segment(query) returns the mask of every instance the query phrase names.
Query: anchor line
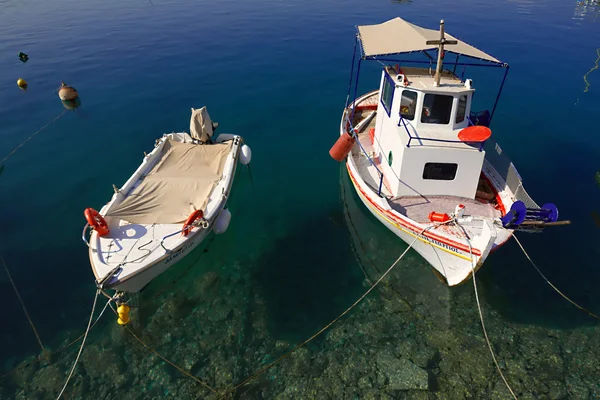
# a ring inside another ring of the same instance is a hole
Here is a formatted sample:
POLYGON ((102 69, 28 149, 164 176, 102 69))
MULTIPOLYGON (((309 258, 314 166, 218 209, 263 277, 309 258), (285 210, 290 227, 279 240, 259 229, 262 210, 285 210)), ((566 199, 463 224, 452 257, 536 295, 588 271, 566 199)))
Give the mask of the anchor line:
MULTIPOLYGON (((50 353, 48 357, 51 357, 64 351, 81 340, 85 336, 85 332, 78 337, 66 345, 50 353)), ((0 376, 0 380, 18 371, 31 365, 31 363, 27 363, 19 366, 4 374, 0 376)), ((95 325, 99 322, 100 318, 103 314, 108 305, 113 299, 112 297, 105 294, 109 300, 100 314, 96 319, 90 328, 90 330, 94 328, 95 325)), ((32 362, 37 362, 41 360, 44 356, 39 356, 32 362)))
MULTIPOLYGON (((323 333, 342 318, 353 309, 372 291, 382 282, 393 269, 404 257, 418 239, 416 236, 409 245, 387 270, 375 281, 373 285, 350 306, 338 316, 322 328, 312 336, 296 346, 288 352, 259 370, 255 373, 224 393, 224 396, 235 391, 266 371, 294 353, 294 352, 303 347, 323 333)), ((453 219, 448 221, 435 224, 425 228, 421 232, 421 234, 428 230, 451 222, 453 219)))
POLYGON ((531 264, 548 285, 553 289, 561 296, 566 300, 579 309, 594 318, 600 320, 600 316, 595 314, 583 307, 578 304, 563 293, 553 284, 550 282, 537 266, 526 251, 521 243, 514 234, 512 235, 524 254, 531 264))
POLYGON ((472 277, 474 288, 475 296, 479 314, 480 320, 487 345, 497 370, 499 373, 505 385, 514 399, 518 400, 514 392, 510 386, 501 369, 498 362, 492 347, 485 325, 481 306, 479 298, 478 293, 475 275, 475 271, 472 248, 471 242, 463 226, 454 219, 454 224, 459 227, 463 234, 465 239, 468 243, 469 247, 471 262, 472 277))
MULTIPOLYGON (((358 304, 382 282, 392 270, 403 258, 412 247, 418 238, 416 237, 390 267, 375 281, 373 285, 368 289, 351 305, 347 309, 309 338, 302 342, 286 353, 262 368, 230 389, 226 389, 224 392, 220 393, 205 382, 196 377, 181 367, 164 357, 153 348, 144 342, 126 325, 125 327, 134 337, 138 342, 157 356, 187 376, 199 383, 204 387, 223 398, 229 394, 234 392, 241 387, 245 385, 266 371, 282 361, 299 349, 303 347, 319 336, 342 318, 358 305, 358 304)), ((449 223, 454 220, 452 220, 432 225, 423 229, 421 233, 438 226, 449 223)), ((111 305, 113 312, 118 315, 116 311, 111 305)))
MULTIPOLYGON (((218 391, 205 382, 201 380, 184 369, 166 358, 159 353, 152 347, 147 344, 131 330, 127 324, 125 327, 128 331, 139 343, 158 357, 176 369, 183 374, 194 380, 203 386, 207 389, 218 395, 220 394, 218 391)), ((112 311, 118 316, 117 311, 111 306, 112 311)))
POLYGON ((20 303, 25 315, 28 320, 31 327, 39 344, 43 353, 45 349, 35 326, 30 316, 15 284, 8 269, 7 265, 3 257, 0 255, 0 260, 1 260, 7 275, 17 297, 20 303))
POLYGON ((68 110, 63 110, 60 114, 53 119, 37 131, 35 132, 24 141, 15 148, 7 155, 0 161, 0 165, 1 165, 16 152, 20 148, 24 145, 35 136, 41 132, 46 128, 52 124, 54 122, 63 116, 68 110))
MULTIPOLYGON (((57 399, 58 400, 60 399, 66 389, 76 367, 83 350, 89 331, 91 330, 93 317, 97 302, 97 300, 100 294, 100 290, 97 290, 95 295, 93 304, 92 309, 86 330, 83 337, 82 343, 80 347, 77 355, 70 372, 63 387, 58 396, 57 399)), ((98 318, 99 319, 106 309, 106 305, 98 318)), ((109 305, 112 299, 107 301, 107 305, 109 305)))
MULTIPOLYGON (((348 204, 345 199, 346 191, 342 182, 344 170, 344 168, 340 168, 340 187, 345 214, 348 218, 349 226, 356 236, 358 242, 362 251, 365 255, 365 257, 370 265, 377 274, 382 274, 379 269, 367 255, 367 250, 363 242, 360 238, 358 231, 351 217, 348 204)), ((351 240, 350 244, 353 252, 357 260, 357 262, 365 277, 369 285, 373 285, 373 282, 367 271, 361 261, 362 258, 351 240)), ((389 288, 398 295, 398 298, 414 313, 422 319, 424 318, 418 313, 417 313, 409 302, 403 298, 401 293, 392 286, 384 282, 384 285, 389 288)))
POLYGON ((586 86, 583 92, 585 93, 588 92, 589 88, 591 85, 587 79, 588 75, 595 70, 599 68, 600 56, 600 49, 599 47, 596 51, 598 56, 595 62, 595 64, 583 77, 584 83, 585 81, 586 86))

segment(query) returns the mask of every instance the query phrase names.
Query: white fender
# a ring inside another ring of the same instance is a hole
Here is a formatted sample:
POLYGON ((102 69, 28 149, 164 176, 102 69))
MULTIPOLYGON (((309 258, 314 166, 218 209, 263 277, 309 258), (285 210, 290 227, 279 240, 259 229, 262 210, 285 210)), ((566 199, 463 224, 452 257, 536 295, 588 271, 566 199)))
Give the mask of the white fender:
POLYGON ((225 232, 227 230, 231 220, 231 212, 226 208, 224 208, 220 213, 216 219, 213 225, 213 231, 217 234, 221 234, 225 232))
POLYGON ((241 148, 241 150, 239 158, 240 162, 244 165, 248 165, 251 161, 252 155, 251 149, 248 145, 244 144, 241 148))

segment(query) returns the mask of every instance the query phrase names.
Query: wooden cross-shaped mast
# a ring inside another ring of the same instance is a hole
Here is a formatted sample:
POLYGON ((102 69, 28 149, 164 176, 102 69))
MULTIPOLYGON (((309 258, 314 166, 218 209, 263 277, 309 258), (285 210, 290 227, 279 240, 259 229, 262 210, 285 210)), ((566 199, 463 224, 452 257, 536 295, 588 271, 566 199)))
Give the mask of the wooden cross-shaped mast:
POLYGON ((442 69, 442 56, 444 52, 444 45, 455 45, 459 42, 456 40, 447 40, 444 35, 444 22, 442 19, 440 22, 440 40, 430 40, 426 41, 426 44, 431 45, 438 45, 438 55, 436 68, 435 81, 435 86, 439 86, 442 69))

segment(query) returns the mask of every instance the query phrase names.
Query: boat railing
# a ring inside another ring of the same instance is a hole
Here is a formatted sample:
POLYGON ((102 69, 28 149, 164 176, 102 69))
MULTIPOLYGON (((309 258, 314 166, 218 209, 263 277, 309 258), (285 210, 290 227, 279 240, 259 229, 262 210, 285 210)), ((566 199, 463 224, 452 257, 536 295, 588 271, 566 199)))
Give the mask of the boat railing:
POLYGON ((377 195, 381 197, 381 194, 383 182, 383 178, 384 176, 382 171, 380 170, 371 157, 364 148, 358 137, 358 133, 351 123, 347 112, 345 118, 347 126, 347 130, 351 131, 352 135, 359 146, 361 150, 367 158, 371 164, 377 171, 379 175, 379 182, 377 195))
POLYGON ((516 168, 510 159, 493 139, 488 139, 484 147, 486 160, 495 171, 500 178, 503 179, 505 184, 511 191, 516 200, 520 200, 529 208, 540 208, 538 204, 534 201, 524 188, 523 185, 522 179, 516 168))
MULTIPOLYGON (((411 141, 414 139, 420 141, 442 142, 447 143, 470 143, 459 140, 454 140, 434 138, 428 138, 416 136, 412 136, 407 126, 404 118, 400 114, 400 119, 398 123, 398 127, 403 126, 409 138, 406 147, 410 147, 411 141)), ((479 146, 479 151, 483 150, 485 142, 476 142, 479 146)), ((469 126, 474 125, 471 120, 467 117, 468 123, 469 121, 469 126)))
POLYGON ((91 247, 87 238, 86 237, 87 232, 88 228, 91 228, 89 224, 90 223, 86 223, 83 229, 82 234, 82 240, 91 251, 92 249, 92 252, 96 252, 97 250, 91 247))

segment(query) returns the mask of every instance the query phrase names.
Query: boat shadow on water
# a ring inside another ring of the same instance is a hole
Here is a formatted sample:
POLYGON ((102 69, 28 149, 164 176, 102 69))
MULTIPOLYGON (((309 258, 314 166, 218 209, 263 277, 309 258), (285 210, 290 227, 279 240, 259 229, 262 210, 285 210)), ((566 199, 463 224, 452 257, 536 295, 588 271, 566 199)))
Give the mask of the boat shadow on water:
POLYGON ((266 250, 257 261, 253 275, 256 288, 265 302, 268 321, 268 328, 272 336, 285 340, 297 341, 311 334, 334 318, 356 299, 364 289, 361 284, 363 278, 362 274, 355 264, 342 217, 338 210, 323 210, 298 219, 296 225, 292 225, 285 236, 273 241, 270 249, 266 250))

